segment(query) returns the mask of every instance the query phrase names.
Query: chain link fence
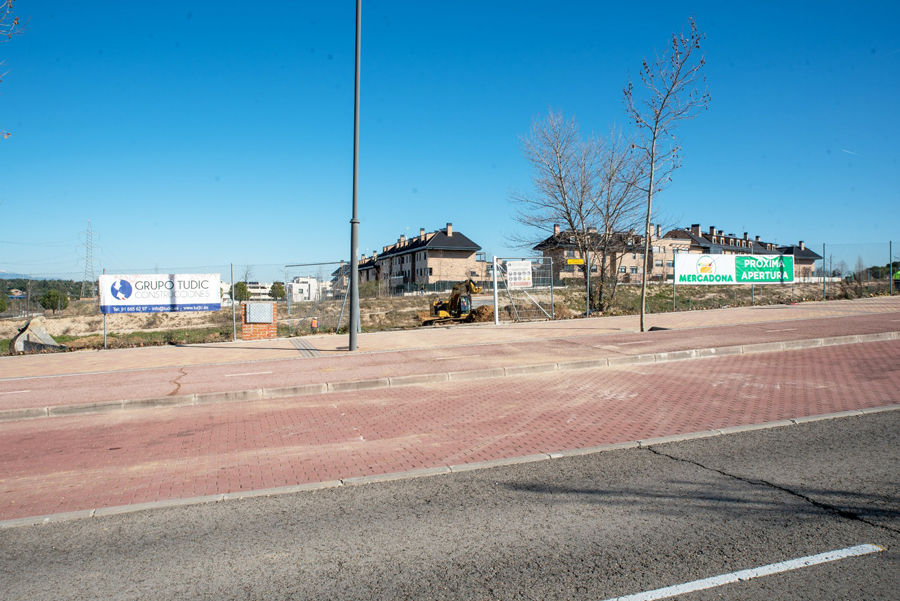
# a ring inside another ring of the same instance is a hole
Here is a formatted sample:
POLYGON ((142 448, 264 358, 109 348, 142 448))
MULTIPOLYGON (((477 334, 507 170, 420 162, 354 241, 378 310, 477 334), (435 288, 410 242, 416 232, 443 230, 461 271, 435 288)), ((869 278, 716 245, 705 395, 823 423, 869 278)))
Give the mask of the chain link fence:
POLYGON ((294 264, 284 266, 285 309, 283 318, 290 335, 311 334, 321 332, 340 332, 349 326, 349 307, 347 303, 349 295, 350 264, 342 262, 294 264))
MULTIPOLYGON (((202 266, 99 270, 95 274, 220 274, 222 309, 211 312, 157 313, 107 315, 106 325, 110 346, 189 343, 237 340, 241 339, 241 301, 268 301, 277 303, 278 336, 295 336, 321 332, 345 332, 349 324, 349 262, 331 262, 275 264, 223 264, 202 266)), ((799 267, 793 284, 721 286, 675 286, 672 279, 648 283, 647 311, 651 313, 818 300, 846 299, 900 293, 900 282, 892 279, 900 268, 900 245, 889 243, 833 244, 809 244, 807 248, 820 257, 799 267)), ((103 345, 104 319, 100 312, 96 278, 86 282, 83 273, 61 272, 0 277, 0 353, 5 353, 8 342, 30 317, 46 316, 48 331, 60 342, 74 348, 96 348, 103 345)), ((586 313, 585 282, 576 265, 573 272, 557 269, 560 277, 570 273, 569 279, 554 281, 552 260, 542 257, 497 259, 497 320, 506 322, 565 318, 586 313), (530 287, 522 284, 525 273, 531 276, 530 287), (511 279, 510 267, 519 267, 519 274, 511 279)), ((423 285, 364 280, 360 284, 361 325, 364 331, 420 326, 435 299, 445 301, 456 281, 440 281, 423 285)), ((627 314, 639 311, 640 276, 631 275, 617 286, 615 301, 605 314, 627 314)), ((473 296, 473 309, 493 304, 493 278, 489 272, 474 282, 483 291, 473 296)), ((591 273, 591 285, 596 286, 597 274, 591 273)))
POLYGON ((511 321, 515 322, 554 319, 556 315, 554 293, 555 289, 552 260, 546 256, 536 258, 497 258, 496 263, 496 278, 490 282, 492 288, 495 279, 497 287, 495 296, 497 321, 511 321))

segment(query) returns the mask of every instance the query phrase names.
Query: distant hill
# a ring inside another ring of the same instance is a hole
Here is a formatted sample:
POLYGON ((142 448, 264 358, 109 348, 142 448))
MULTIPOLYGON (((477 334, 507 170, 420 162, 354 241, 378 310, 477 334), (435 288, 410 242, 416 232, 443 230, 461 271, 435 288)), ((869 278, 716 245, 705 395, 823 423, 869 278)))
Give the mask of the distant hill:
POLYGON ((29 279, 28 275, 16 273, 8 272, 0 269, 0 279, 29 279))

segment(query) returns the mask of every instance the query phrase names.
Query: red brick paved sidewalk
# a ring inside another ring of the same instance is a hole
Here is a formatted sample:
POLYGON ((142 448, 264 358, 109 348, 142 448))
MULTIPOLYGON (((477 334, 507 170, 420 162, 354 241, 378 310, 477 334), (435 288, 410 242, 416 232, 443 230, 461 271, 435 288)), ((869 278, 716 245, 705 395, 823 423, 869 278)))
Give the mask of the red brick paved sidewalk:
POLYGON ((169 404, 180 396, 182 405, 194 403, 187 395, 207 395, 205 402, 211 402, 210 393, 267 390, 316 384, 465 372, 493 368, 509 368, 632 356, 642 354, 725 347, 900 331, 900 313, 882 313, 836 318, 805 319, 640 333, 618 332, 508 342, 375 353, 344 354, 314 358, 299 358, 236 364, 221 364, 138 370, 122 370, 101 374, 0 380, 0 419, 6 419, 10 410, 82 405, 95 412, 91 405, 132 399, 161 399, 160 403, 169 404))
MULTIPOLYGON (((0 357, 0 378, 112 371, 119 370, 229 363, 295 358, 302 354, 289 338, 272 341, 181 346, 169 346, 14 357, 0 357)), ((547 322, 495 325, 486 324, 387 332, 365 333, 359 336, 359 350, 363 353, 389 350, 446 348, 479 344, 498 344, 603 335, 638 331, 638 316, 620 316, 547 322)), ((679 330, 741 324, 754 324, 900 312, 900 295, 848 301, 834 301, 656 314, 647 316, 648 327, 653 326, 679 330)), ((329 356, 346 354, 347 336, 318 336, 299 339, 329 356)))
POLYGON ((16 422, 0 424, 0 520, 80 510, 252 490, 529 455, 639 439, 899 403, 900 343, 893 341, 622 368, 561 373, 298 398, 16 422))

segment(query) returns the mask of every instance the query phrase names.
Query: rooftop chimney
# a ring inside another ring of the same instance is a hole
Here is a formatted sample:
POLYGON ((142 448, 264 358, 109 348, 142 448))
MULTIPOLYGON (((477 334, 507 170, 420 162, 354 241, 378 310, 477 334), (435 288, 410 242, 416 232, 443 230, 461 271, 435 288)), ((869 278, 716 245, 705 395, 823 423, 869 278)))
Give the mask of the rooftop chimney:
POLYGON ((700 224, 692 224, 689 230, 692 234, 696 236, 700 236, 701 231, 701 227, 700 224))
POLYGON ((559 224, 554 224, 553 228, 553 232, 554 236, 558 236, 560 233, 560 228, 559 224))
POLYGON ((660 225, 657 224, 656 227, 656 237, 659 238, 661 237, 661 229, 660 225))
POLYGON ((446 234, 448 237, 452 237, 453 233, 452 227, 452 223, 447 223, 446 226, 446 234))
POLYGON ((801 250, 805 250, 805 246, 804 241, 800 240, 799 243, 799 247, 801 250))
POLYGON ((422 240, 426 239, 425 238, 425 230, 424 228, 420 228, 419 238, 422 240))
POLYGON ((755 240, 756 242, 760 242, 760 236, 755 236, 755 240))
POLYGON ((399 239, 400 244, 405 243, 406 239, 405 235, 401 235, 399 239))
POLYGON ((709 236, 715 236, 716 234, 716 229, 714 226, 710 226, 709 229, 709 236))
POLYGON ((743 234, 743 238, 744 240, 748 240, 749 239, 748 234, 748 232, 744 232, 743 234))

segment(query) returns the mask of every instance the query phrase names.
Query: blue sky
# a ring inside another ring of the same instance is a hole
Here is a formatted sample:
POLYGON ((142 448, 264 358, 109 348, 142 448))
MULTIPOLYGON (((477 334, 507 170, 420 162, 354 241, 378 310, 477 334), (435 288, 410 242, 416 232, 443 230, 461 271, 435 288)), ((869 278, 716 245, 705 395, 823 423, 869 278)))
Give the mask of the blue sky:
MULTIPOLYGON (((530 177, 517 140, 550 106, 578 119, 584 132, 606 133, 614 122, 627 128, 621 90, 642 64, 694 15, 705 39, 710 109, 677 129, 683 144, 683 166, 658 201, 668 220, 684 226, 696 223, 774 241, 843 244, 900 242, 900 6, 895 2, 655 2, 635 3, 503 1, 368 1, 363 6, 360 174, 360 253, 370 253, 406 234, 440 229, 449 221, 493 255, 511 256, 507 235, 523 230, 511 219, 510 189, 528 189, 530 177)), ((26 34, 0 45, 6 73, 0 86, 0 127, 13 135, 0 143, 3 185, 0 189, 0 270, 35 274, 83 272, 87 221, 94 228, 94 268, 117 272, 155 267, 199 267, 238 263, 299 263, 348 259, 351 204, 355 2, 74 2, 17 0, 16 12, 30 20, 26 34)))

